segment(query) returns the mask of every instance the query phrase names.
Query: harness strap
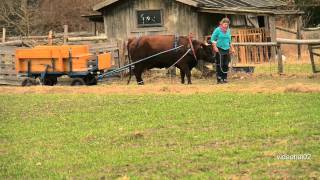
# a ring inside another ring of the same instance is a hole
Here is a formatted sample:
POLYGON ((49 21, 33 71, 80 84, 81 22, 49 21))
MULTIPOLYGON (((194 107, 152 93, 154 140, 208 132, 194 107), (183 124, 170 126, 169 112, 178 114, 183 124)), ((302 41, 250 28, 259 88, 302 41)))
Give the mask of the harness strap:
POLYGON ((196 61, 198 61, 195 51, 192 41, 191 33, 190 35, 189 33, 189 38, 188 36, 190 46, 194 57, 196 61))
POLYGON ((179 43, 179 35, 177 34, 175 34, 174 41, 174 48, 178 47, 179 43))
POLYGON ((99 76, 99 80, 102 80, 102 78, 107 77, 115 73, 117 73, 127 70, 130 66, 134 66, 134 65, 139 63, 150 59, 155 57, 169 52, 174 51, 183 47, 185 46, 183 45, 182 45, 178 46, 178 47, 163 51, 152 55, 136 61, 132 63, 126 65, 114 70, 104 73, 100 75, 99 76))
POLYGON ((179 59, 173 64, 167 69, 169 69, 173 67, 183 59, 191 50, 191 49, 192 48, 188 49, 188 51, 179 59))

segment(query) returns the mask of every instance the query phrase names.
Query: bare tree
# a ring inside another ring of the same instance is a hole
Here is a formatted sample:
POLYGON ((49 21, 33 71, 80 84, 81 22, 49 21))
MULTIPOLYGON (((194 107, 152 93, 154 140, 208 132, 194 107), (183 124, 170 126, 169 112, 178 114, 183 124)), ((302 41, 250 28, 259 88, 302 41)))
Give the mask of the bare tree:
POLYGON ((8 33, 14 34, 17 35, 25 35, 23 36, 29 35, 30 31, 30 27, 32 11, 29 7, 28 5, 28 1, 26 0, 4 0, 0 1, 0 20, 1 24, 8 29, 8 33))
POLYGON ((67 24, 70 31, 82 31, 89 30, 91 26, 90 22, 86 19, 81 17, 81 15, 87 14, 91 13, 93 5, 101 1, 101 0, 41 0, 0 0, 0 26, 7 28, 8 35, 24 35, 22 36, 46 34, 51 30, 58 31, 63 31, 63 25, 67 24))

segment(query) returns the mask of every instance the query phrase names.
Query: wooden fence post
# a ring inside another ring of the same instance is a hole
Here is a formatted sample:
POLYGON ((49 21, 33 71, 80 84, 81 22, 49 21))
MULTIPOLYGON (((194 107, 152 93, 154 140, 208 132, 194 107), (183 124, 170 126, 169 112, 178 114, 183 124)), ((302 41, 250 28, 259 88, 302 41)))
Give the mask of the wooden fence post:
POLYGON ((317 73, 317 71, 316 67, 315 62, 313 51, 313 49, 311 45, 308 45, 308 46, 310 57, 312 67, 313 73, 317 73))
POLYGON ((281 45, 279 42, 277 45, 277 52, 278 66, 278 73, 281 74, 283 73, 283 61, 282 56, 281 45))
POLYGON ((53 32, 54 31, 50 30, 48 36, 48 45, 52 46, 51 45, 53 44, 53 32))
POLYGON ((6 37, 6 28, 3 28, 2 35, 2 43, 5 43, 6 37))
POLYGON ((63 44, 67 44, 68 40, 68 25, 64 25, 64 31, 63 40, 63 44))
MULTIPOLYGON (((298 40, 302 39, 302 31, 301 33, 302 27, 302 16, 300 15, 298 16, 297 25, 297 38, 298 40)), ((302 45, 298 44, 298 61, 302 60, 301 59, 301 46, 302 45)))
MULTIPOLYGON (((276 25, 275 17, 276 16, 273 15, 269 16, 269 28, 270 32, 271 42, 276 42, 277 40, 276 25)), ((276 59, 276 52, 275 47, 272 47, 271 45, 271 57, 272 59, 276 59)))

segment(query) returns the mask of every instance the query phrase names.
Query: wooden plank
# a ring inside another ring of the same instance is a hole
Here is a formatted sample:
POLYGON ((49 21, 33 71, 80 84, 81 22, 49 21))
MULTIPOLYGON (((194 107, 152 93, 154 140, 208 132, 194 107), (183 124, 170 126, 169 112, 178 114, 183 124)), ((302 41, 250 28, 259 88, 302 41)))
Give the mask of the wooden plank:
MULTIPOLYGON (((249 57, 248 54, 249 54, 247 46, 244 46, 245 52, 245 63, 248 64, 249 57)), ((244 29, 243 34, 244 42, 248 42, 247 37, 248 39, 247 33, 246 29, 245 31, 244 29)))
POLYGON ((4 69, 13 68, 15 67, 15 64, 0 64, 0 69, 4 69))
POLYGON ((17 74, 15 70, 6 69, 2 70, 4 69, 0 70, 0 74, 3 75, 3 74, 8 75, 16 75, 17 74))
MULTIPOLYGON (((259 46, 258 47, 259 55, 259 59, 260 63, 264 62, 263 53, 263 47, 259 46)), ((264 32, 262 28, 261 30, 261 34, 259 38, 260 38, 259 41, 259 42, 263 42, 263 40, 264 32)))
POLYGON ((20 86, 22 82, 22 79, 21 79, 16 76, 6 76, 0 75, 0 85, 9 85, 20 86))

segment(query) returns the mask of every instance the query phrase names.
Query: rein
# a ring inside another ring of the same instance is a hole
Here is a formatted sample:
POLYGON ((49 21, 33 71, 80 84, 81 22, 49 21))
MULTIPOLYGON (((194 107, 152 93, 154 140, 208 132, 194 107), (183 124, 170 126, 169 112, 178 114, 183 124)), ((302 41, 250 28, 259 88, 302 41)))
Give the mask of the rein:
POLYGON ((189 34, 189 38, 188 36, 190 46, 192 51, 192 53, 196 61, 198 61, 198 59, 195 52, 194 46, 193 46, 191 34, 189 34))

